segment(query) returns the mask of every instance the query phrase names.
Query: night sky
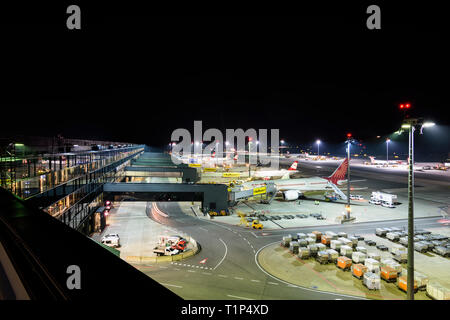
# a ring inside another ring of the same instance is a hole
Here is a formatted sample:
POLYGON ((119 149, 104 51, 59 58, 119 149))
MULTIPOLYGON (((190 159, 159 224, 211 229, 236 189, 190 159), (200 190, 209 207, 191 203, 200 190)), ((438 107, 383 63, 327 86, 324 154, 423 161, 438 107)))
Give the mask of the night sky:
POLYGON ((449 61, 448 36, 443 9, 405 6, 398 8, 382 6, 382 30, 366 29, 366 6, 319 6, 312 8, 267 7, 261 8, 224 7, 208 8, 212 16, 206 16, 207 11, 192 7, 111 7, 94 8, 82 3, 82 31, 68 31, 65 26, 65 6, 29 8, 30 12, 11 13, 0 20, 3 54, 1 107, 2 119, 0 135, 25 134, 51 136, 58 134, 71 138, 101 139, 142 143, 155 146, 168 144, 172 130, 180 127, 193 130, 193 120, 203 120, 204 129, 211 128, 279 128, 281 138, 294 144, 310 144, 318 138, 330 145, 340 146, 348 131, 364 142, 376 142, 376 135, 384 137, 398 130, 402 116, 397 105, 403 101, 411 102, 415 113, 433 120, 444 130, 437 140, 436 147, 443 152, 449 151, 448 118, 444 113, 448 109, 449 61))

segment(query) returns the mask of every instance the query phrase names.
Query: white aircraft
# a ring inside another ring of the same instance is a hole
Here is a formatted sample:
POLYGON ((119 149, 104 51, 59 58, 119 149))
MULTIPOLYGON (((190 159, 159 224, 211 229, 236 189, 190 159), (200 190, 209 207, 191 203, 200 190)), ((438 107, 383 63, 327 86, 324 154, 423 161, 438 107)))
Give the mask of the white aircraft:
MULTIPOLYGON (((335 171, 328 177, 317 177, 293 179, 281 179, 272 181, 275 185, 277 192, 281 192, 285 200, 296 200, 306 191, 326 190, 333 189, 342 199, 347 200, 346 196, 337 186, 346 182, 345 178, 349 161, 346 158, 335 171)), ((244 187, 253 188, 264 186, 266 181, 258 180, 260 181, 252 181, 243 183, 244 187)))
POLYGON ((298 162, 299 161, 294 161, 290 167, 289 169, 273 170, 264 170, 264 168, 258 169, 252 172, 252 176, 255 177, 262 177, 268 179, 274 177, 283 177, 280 179, 289 179, 290 175, 299 171, 297 170, 298 162))

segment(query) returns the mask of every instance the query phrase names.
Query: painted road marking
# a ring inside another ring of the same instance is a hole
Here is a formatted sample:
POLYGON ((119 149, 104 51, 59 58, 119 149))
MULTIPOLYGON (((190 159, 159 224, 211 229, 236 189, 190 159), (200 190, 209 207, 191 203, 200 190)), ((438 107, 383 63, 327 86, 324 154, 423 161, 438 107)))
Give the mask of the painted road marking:
POLYGON ((271 282, 267 282, 268 284, 277 285, 279 284, 277 283, 271 282))
POLYGON ((212 273, 202 272, 202 274, 208 275, 212 275, 212 273))
POLYGON ((248 300, 255 300, 251 298, 236 296, 232 295, 228 295, 226 296, 239 299, 248 300))
POLYGON ((253 282, 260 282, 260 280, 250 280, 253 282))
POLYGON ((243 279, 242 277, 234 277, 234 279, 240 280, 244 280, 243 279))
POLYGON ((175 287, 180 288, 184 288, 182 286, 174 285, 173 284, 161 283, 162 285, 175 287))
POLYGON ((191 270, 187 270, 187 272, 195 273, 196 271, 191 270))
POLYGON ((225 248, 225 253, 221 261, 215 266, 213 270, 215 270, 224 260, 226 258, 227 252, 228 251, 226 243, 220 238, 218 239, 224 244, 225 248))
POLYGON ((206 258, 202 260, 198 263, 202 264, 205 264, 208 258, 206 258))
POLYGON ((220 277, 227 278, 229 276, 219 274, 218 276, 220 277))

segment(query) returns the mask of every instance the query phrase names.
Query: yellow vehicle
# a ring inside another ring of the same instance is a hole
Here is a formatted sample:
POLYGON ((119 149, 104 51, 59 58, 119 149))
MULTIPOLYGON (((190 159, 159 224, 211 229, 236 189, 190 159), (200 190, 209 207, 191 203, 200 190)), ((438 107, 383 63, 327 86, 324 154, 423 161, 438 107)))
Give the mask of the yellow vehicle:
POLYGON ((263 229, 263 225, 259 222, 260 221, 256 219, 252 221, 252 223, 251 227, 254 229, 263 229))
POLYGON ((215 211, 209 211, 209 215, 212 216, 216 216, 219 214, 215 211))

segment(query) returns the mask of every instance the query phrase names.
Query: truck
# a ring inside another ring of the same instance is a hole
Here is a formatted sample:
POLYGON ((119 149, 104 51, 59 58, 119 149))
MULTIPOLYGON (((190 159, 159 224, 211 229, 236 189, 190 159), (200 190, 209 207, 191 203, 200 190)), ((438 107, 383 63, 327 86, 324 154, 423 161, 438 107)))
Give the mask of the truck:
POLYGON ((179 253, 179 250, 171 247, 168 247, 160 245, 158 246, 156 246, 153 251, 155 253, 159 256, 166 256, 175 255, 179 253))
POLYGON ((397 201, 397 195, 386 193, 378 191, 373 191, 371 195, 371 200, 382 201, 386 202, 386 203, 394 205, 397 201))

